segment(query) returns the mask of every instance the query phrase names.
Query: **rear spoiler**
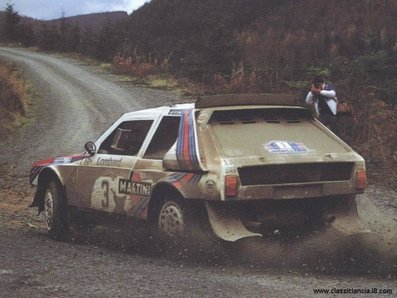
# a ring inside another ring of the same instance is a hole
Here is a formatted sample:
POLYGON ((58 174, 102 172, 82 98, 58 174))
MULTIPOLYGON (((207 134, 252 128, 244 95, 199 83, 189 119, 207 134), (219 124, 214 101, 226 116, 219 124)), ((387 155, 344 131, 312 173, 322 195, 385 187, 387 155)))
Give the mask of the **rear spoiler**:
POLYGON ((195 105, 196 109, 211 108, 225 106, 255 105, 266 105, 289 106, 298 106, 298 101, 294 95, 288 94, 281 94, 263 93, 261 94, 223 94, 217 95, 201 96, 196 100, 195 105))

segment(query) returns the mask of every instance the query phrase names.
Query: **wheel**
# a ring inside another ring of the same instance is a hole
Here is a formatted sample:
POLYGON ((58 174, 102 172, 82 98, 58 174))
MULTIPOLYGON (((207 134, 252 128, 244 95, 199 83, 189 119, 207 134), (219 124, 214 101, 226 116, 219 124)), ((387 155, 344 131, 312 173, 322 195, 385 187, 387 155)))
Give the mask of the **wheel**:
POLYGON ((205 247, 213 245, 213 234, 211 229, 209 226, 208 217, 202 201, 196 201, 184 200, 174 194, 168 194, 163 198, 158 206, 158 210, 155 221, 156 223, 156 238, 159 242, 161 248, 174 250, 175 249, 180 250, 184 248, 199 250, 205 249, 205 247))
POLYGON ((56 239, 62 239, 67 234, 68 230, 66 200, 64 193, 60 184, 58 181, 50 180, 47 185, 44 196, 44 215, 46 227, 49 234, 51 238, 56 239))
POLYGON ((174 200, 165 200, 162 205, 158 217, 158 231, 161 238, 166 240, 170 240, 174 242, 178 240, 187 236, 188 228, 189 215, 186 207, 183 207, 179 200, 174 200))

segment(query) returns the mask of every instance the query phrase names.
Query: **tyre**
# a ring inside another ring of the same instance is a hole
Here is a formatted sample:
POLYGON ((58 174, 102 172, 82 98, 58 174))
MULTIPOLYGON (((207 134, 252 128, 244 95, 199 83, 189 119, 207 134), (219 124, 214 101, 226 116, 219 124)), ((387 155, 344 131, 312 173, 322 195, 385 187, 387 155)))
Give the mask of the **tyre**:
POLYGON ((176 242, 188 236, 190 216, 187 206, 183 206, 180 200, 172 199, 165 199, 162 204, 159 212, 157 221, 158 227, 158 233, 161 238, 170 242, 176 242))
POLYGON ((50 180, 47 185, 44 196, 44 215, 46 227, 49 234, 51 238, 59 240, 64 238, 68 232, 67 211, 66 198, 63 190, 59 182, 55 180, 50 180))
POLYGON ((157 240, 159 240, 161 248, 181 249, 186 248, 200 250, 212 245, 213 238, 213 233, 209 226, 208 217, 203 202, 197 201, 184 200, 178 197, 178 195, 166 195, 159 205, 156 220, 156 228, 157 240))

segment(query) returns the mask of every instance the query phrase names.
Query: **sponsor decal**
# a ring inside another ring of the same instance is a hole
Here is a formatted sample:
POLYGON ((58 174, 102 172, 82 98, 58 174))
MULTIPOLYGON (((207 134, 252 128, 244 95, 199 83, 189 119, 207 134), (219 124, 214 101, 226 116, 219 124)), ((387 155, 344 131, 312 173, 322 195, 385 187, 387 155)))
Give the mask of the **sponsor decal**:
POLYGON ((93 162, 93 157, 88 157, 86 158, 82 160, 81 160, 79 165, 82 166, 87 166, 92 164, 93 162))
POLYGON ((73 157, 57 157, 59 158, 55 158, 53 164, 67 164, 71 162, 72 158, 73 157))
POLYGON ((96 165, 102 166, 115 167, 120 167, 121 163, 123 159, 124 158, 115 159, 111 157, 109 158, 103 158, 99 157, 96 163, 96 165))
POLYGON ((303 153, 310 152, 310 150, 303 144, 294 142, 284 141, 272 141, 264 145, 264 148, 268 151, 272 153, 303 153))
POLYGON ((129 194, 149 197, 151 194, 152 189, 152 185, 149 183, 141 182, 137 182, 126 179, 120 179, 119 182, 119 193, 122 194, 129 194))
POLYGON ((128 215, 144 219, 147 218, 149 201, 152 188, 151 184, 142 181, 142 177, 141 173, 137 172, 131 176, 130 182, 135 184, 136 186, 139 184, 141 185, 140 189, 136 189, 137 194, 130 194, 130 201, 133 207, 128 211, 128 215), (144 193, 143 194, 138 193, 144 193))
POLYGON ((184 110, 177 109, 173 109, 169 111, 168 115, 175 116, 181 116, 183 111, 184 110))
POLYGON ((206 192, 210 194, 216 193, 215 192, 216 188, 216 184, 214 180, 208 180, 205 182, 206 192))

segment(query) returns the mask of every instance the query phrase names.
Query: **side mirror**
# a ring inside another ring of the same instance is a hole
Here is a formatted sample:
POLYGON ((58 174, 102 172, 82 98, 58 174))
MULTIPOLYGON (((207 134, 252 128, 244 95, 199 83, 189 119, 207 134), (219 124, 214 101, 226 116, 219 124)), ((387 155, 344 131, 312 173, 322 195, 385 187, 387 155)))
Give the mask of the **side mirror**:
POLYGON ((87 153, 91 156, 95 154, 96 152, 96 146, 94 142, 90 141, 86 143, 84 147, 87 153))

